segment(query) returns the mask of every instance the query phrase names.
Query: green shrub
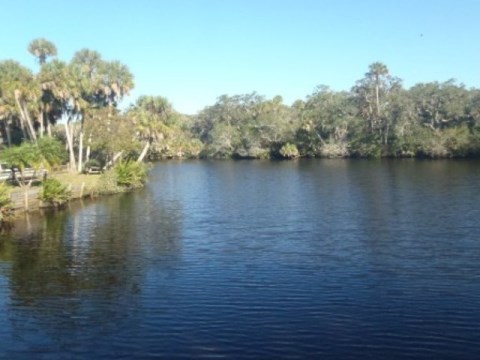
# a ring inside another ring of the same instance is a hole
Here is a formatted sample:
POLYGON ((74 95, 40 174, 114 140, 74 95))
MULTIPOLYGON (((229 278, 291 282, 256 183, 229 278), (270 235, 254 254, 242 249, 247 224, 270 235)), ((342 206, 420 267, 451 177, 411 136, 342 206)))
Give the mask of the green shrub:
POLYGON ((367 135, 362 137, 357 138, 352 141, 351 146, 350 152, 351 156, 358 158, 372 158, 377 159, 382 156, 382 147, 380 139, 374 135, 367 135))
POLYGON ((1 154, 1 160, 7 164, 11 167, 16 167, 22 170, 27 167, 38 167, 42 162, 43 158, 37 146, 31 143, 24 142, 19 146, 15 146, 4 149, 1 154))
POLYGON ((291 159, 299 157, 300 154, 296 145, 295 144, 287 143, 286 144, 282 146, 279 152, 282 157, 289 159, 291 159))
POLYGON ((53 168, 57 167, 68 160, 68 154, 64 147, 60 141, 54 138, 48 137, 43 137, 38 140, 37 148, 39 152, 46 162, 48 166, 53 168))
POLYGON ((346 142, 331 140, 321 146, 320 153, 321 157, 330 158, 334 158, 345 157, 349 156, 349 154, 348 143, 346 142))
POLYGON ((4 183, 0 183, 0 228, 2 228, 11 220, 12 216, 11 200, 10 195, 10 190, 8 186, 4 183))
POLYGON ((147 177, 147 168, 145 164, 131 161, 121 162, 116 165, 113 170, 115 171, 117 178, 117 185, 124 187, 131 188, 135 188, 143 186, 146 181, 147 177))
POLYGON ((57 207, 62 205, 70 199, 71 193, 68 189, 66 185, 62 184, 59 180, 52 178, 43 181, 43 190, 40 197, 41 197, 42 201, 48 203, 53 206, 57 207))

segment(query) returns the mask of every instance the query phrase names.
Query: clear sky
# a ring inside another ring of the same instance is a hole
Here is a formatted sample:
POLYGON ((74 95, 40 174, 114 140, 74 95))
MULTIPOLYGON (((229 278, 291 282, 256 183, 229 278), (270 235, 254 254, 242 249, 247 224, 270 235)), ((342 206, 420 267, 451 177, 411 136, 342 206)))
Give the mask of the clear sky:
POLYGON ((119 60, 130 68, 135 78, 135 88, 127 102, 134 102, 139 95, 159 95, 167 97, 177 110, 186 113, 194 113, 216 102, 217 96, 243 94, 255 91, 270 98, 280 94, 288 105, 298 99, 305 99, 317 85, 324 84, 336 90, 349 90, 366 72, 369 64, 379 60, 387 65, 392 75, 400 77, 407 88, 418 82, 443 81, 454 78, 468 87, 480 87, 480 0, 191 0, 0 0, 2 27, 0 38, 0 60, 14 59, 37 72, 38 66, 26 49, 30 41, 43 36, 57 45, 59 59, 69 61, 75 51, 86 47, 100 52, 105 60, 119 60))

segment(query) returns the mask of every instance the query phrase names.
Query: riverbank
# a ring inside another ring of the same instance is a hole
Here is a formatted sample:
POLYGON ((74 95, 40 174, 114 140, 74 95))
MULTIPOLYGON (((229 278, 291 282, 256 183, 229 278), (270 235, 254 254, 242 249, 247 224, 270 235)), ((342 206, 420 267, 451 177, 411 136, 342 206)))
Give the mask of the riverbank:
MULTIPOLYGON (((93 197, 97 192, 100 176, 96 175, 73 174, 60 172, 51 174, 49 178, 58 180, 65 188, 69 194, 69 200, 73 200, 88 197, 93 197)), ((15 214, 25 212, 35 211, 41 208, 53 207, 52 205, 42 199, 43 187, 41 183, 30 187, 14 187, 10 190, 11 208, 15 214)))
MULTIPOLYGON (((127 192, 133 189, 142 187, 145 184, 147 175, 147 166, 144 164, 127 162, 115 165, 115 167, 100 174, 74 174, 66 172, 53 172, 46 179, 31 186, 15 187, 3 187, 2 191, 5 192, 6 200, 1 203, 2 213, 8 212, 8 218, 13 218, 18 215, 27 212, 37 211, 43 208, 52 208, 61 206, 70 201, 83 198, 127 192)), ((4 216, 0 220, 4 221, 8 221, 4 216)))

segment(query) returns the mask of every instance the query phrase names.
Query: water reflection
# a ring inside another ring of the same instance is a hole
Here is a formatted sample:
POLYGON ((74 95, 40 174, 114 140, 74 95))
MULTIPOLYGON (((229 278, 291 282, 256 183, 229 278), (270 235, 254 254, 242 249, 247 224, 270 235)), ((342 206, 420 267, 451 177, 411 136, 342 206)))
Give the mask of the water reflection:
POLYGON ((4 236, 0 242, 1 277, 8 280, 8 288, 0 287, 0 298, 10 297, 5 302, 7 307, 8 319, 0 319, 2 329, 11 329, 11 336, 22 339, 25 346, 42 348, 48 350, 59 337, 75 346, 86 337, 93 340, 97 335, 117 331, 117 327, 123 324, 134 327, 136 314, 141 310, 142 284, 150 269, 153 257, 158 263, 163 257, 167 268, 180 259, 181 253, 180 227, 181 219, 177 214, 164 211, 159 204, 152 205, 150 195, 146 192, 109 197, 98 202, 74 203, 67 211, 55 211, 42 216, 28 215, 16 223, 12 231, 4 236), (41 335, 36 334, 39 328, 46 332, 41 335))

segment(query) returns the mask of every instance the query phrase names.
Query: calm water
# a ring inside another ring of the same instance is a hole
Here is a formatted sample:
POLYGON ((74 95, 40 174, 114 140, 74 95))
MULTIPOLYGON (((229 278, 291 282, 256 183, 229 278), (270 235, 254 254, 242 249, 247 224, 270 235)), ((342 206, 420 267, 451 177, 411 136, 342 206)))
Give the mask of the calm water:
POLYGON ((19 222, 13 232, 0 237, 0 359, 40 359, 185 357, 206 358, 378 358, 470 359, 480 357, 480 161, 385 161, 311 160, 284 162, 167 162, 154 166, 148 187, 135 193, 72 204, 69 210, 42 217, 31 216, 19 222))

